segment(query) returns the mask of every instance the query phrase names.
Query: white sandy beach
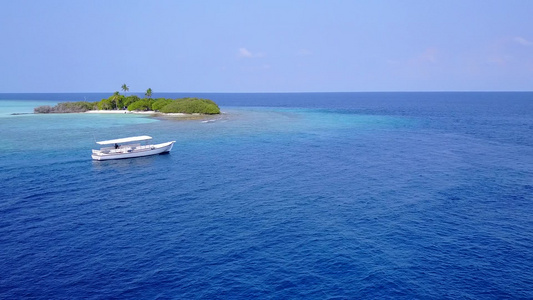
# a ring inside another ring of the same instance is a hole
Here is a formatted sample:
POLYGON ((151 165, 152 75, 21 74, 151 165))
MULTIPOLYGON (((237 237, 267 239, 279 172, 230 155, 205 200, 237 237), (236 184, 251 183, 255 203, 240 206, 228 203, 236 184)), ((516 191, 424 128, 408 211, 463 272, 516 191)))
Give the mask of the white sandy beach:
POLYGON ((136 111, 118 110, 91 110, 84 113, 89 113, 108 114, 124 114, 128 113, 139 114, 157 114, 157 112, 151 111, 136 111))
POLYGON ((199 116, 202 114, 196 114, 174 113, 164 113, 152 111, 137 111, 117 110, 91 110, 84 113, 103 114, 131 114, 152 115, 167 116, 184 117, 188 117, 199 116))

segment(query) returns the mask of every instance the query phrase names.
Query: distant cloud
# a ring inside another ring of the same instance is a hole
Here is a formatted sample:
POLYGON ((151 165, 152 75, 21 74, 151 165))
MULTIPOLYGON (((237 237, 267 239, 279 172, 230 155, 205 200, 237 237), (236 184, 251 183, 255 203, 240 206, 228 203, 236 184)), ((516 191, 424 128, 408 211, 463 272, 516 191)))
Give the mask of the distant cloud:
POLYGON ((389 59, 385 62, 391 65, 400 65, 406 63, 409 65, 429 65, 433 64, 437 62, 438 53, 438 49, 433 47, 429 47, 408 59, 407 60, 389 59))
POLYGON ((261 52, 253 53, 247 49, 243 47, 238 49, 238 55, 239 57, 248 58, 258 57, 262 57, 265 55, 261 52))
POLYGON ((513 40, 514 41, 522 45, 527 46, 532 46, 533 44, 533 42, 529 41, 526 39, 522 37, 517 36, 519 37, 514 37, 513 40))
POLYGON ((306 49, 300 49, 299 51, 298 49, 297 55, 301 56, 305 56, 310 55, 313 53, 310 50, 306 49))
POLYGON ((436 62, 436 58, 437 50, 436 48, 427 48, 418 58, 418 60, 422 62, 428 62, 432 63, 436 62))
POLYGON ((512 56, 506 55, 492 55, 487 58, 488 63, 495 65, 501 66, 505 66, 509 64, 508 63, 512 61, 512 56))
POLYGON ((239 56, 242 57, 251 57, 253 56, 251 52, 245 48, 239 48, 239 56))

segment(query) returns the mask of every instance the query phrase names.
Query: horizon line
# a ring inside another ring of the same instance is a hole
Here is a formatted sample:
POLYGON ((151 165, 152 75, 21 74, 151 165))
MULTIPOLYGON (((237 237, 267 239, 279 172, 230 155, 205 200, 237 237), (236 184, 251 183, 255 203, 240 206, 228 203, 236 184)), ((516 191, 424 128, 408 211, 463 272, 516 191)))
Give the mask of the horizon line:
MULTIPOLYGON (((500 92, 504 93, 525 92, 533 92, 533 90, 454 90, 446 91, 442 90, 428 91, 418 91, 415 90, 411 91, 289 91, 279 92, 275 91, 265 92, 218 92, 184 91, 173 91, 153 92, 153 94, 162 93, 189 93, 212 94, 280 94, 303 93, 491 93, 500 92)), ((0 94, 67 94, 71 93, 75 94, 88 93, 115 93, 108 91, 83 91, 81 92, 0 92, 0 94)), ((146 92, 141 92, 129 91, 125 94, 142 94, 146 92)))

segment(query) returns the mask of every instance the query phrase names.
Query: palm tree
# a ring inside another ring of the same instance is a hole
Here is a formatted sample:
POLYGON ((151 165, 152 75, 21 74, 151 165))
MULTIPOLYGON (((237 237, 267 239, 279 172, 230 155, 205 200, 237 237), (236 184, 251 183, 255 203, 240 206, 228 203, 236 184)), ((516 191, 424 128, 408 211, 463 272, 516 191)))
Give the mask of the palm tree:
POLYGON ((114 102, 115 106, 115 109, 118 109, 118 102, 120 98, 120 95, 118 91, 116 91, 113 95, 112 97, 111 97, 114 102))
POLYGON ((121 87, 125 94, 127 91, 129 91, 129 87, 125 84, 124 83, 121 87))
POLYGON ((145 95, 146 96, 149 98, 151 98, 152 94, 152 89, 150 88, 148 88, 145 95))

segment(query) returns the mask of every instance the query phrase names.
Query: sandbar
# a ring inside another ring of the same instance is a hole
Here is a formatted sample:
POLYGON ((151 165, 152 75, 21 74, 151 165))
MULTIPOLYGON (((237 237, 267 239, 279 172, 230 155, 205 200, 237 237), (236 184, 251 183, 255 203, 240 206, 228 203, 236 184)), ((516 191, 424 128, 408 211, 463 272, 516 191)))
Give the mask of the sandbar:
POLYGON ((202 114, 196 113, 191 114, 183 113, 164 113, 153 111, 137 111, 117 110, 91 110, 84 113, 101 114, 131 114, 148 115, 158 117, 176 117, 188 119, 198 119, 207 118, 211 116, 209 115, 202 114))

